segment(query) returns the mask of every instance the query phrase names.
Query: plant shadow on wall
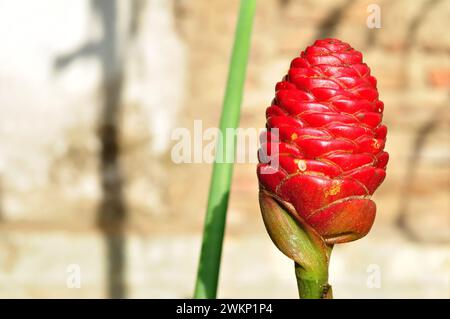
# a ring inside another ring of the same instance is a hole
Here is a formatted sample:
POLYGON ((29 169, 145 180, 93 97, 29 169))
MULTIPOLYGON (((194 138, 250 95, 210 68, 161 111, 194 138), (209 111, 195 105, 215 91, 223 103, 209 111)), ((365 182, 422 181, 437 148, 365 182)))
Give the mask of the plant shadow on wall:
POLYGON ((424 149, 430 140, 433 133, 438 129, 439 125, 445 118, 445 116, 441 116, 447 111, 448 106, 443 106, 436 110, 431 118, 420 127, 414 139, 412 153, 409 157, 407 164, 407 174, 405 178, 403 186, 400 192, 400 205, 399 214, 396 223, 399 228, 404 231, 408 239, 417 242, 448 243, 448 235, 442 234, 440 232, 434 233, 432 238, 425 238, 412 227, 409 216, 412 206, 411 199, 415 197, 415 186, 420 182, 419 170, 419 166, 424 153, 424 149))
POLYGON ((315 38, 319 39, 331 37, 340 22, 343 18, 345 13, 351 6, 354 2, 354 0, 348 0, 340 6, 338 6, 331 10, 329 15, 327 15, 325 19, 321 22, 318 28, 315 38))
MULTIPOLYGON (((124 179, 120 156, 121 152, 119 139, 120 131, 121 96, 123 89, 124 73, 123 60, 124 46, 119 43, 118 0, 94 0, 90 2, 93 15, 100 21, 103 33, 100 39, 87 42, 73 52, 59 56, 55 61, 54 66, 57 71, 61 71, 80 58, 95 58, 99 59, 102 80, 101 87, 101 107, 98 118, 97 132, 100 143, 99 166, 99 175, 102 192, 102 198, 98 208, 97 217, 97 224, 104 235, 106 247, 106 256, 107 260, 106 267, 108 297, 113 298, 125 298, 127 294, 125 281, 126 271, 126 241, 125 230, 127 218, 127 207, 124 197, 124 179)), ((127 34, 131 37, 136 33, 138 8, 139 1, 130 1, 131 11, 130 25, 127 34)))
MULTIPOLYGON (((406 172, 402 188, 399 193, 400 197, 400 202, 398 216, 396 224, 404 233, 408 239, 418 242, 448 243, 450 237, 443 232, 433 231, 431 236, 424 236, 411 225, 410 216, 413 209, 412 199, 417 196, 415 189, 420 182, 421 178, 419 174, 419 166, 424 157, 427 144, 431 142, 432 135, 438 131, 442 123, 446 118, 445 114, 448 110, 448 101, 449 95, 447 95, 447 104, 439 107, 433 112, 427 120, 423 121, 417 130, 414 137, 412 147, 406 165, 406 172)), ((406 89, 411 89, 411 80, 408 74, 409 67, 414 63, 413 48, 417 43, 417 36, 420 28, 429 18, 429 14, 442 0, 429 0, 423 2, 420 8, 409 24, 407 33, 405 39, 406 46, 404 51, 405 55, 401 69, 403 80, 407 85, 406 89)))

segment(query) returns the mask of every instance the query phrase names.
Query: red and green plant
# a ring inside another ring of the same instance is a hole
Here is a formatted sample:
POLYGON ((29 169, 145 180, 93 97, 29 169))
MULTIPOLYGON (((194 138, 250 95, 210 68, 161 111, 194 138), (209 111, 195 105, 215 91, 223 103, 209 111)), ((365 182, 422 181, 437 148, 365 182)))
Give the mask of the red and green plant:
MULTIPOLYGON (((332 291, 328 281, 328 266, 333 245, 359 239, 368 233, 374 222, 376 207, 370 197, 385 178, 388 155, 384 150, 387 128, 382 123, 383 104, 378 98, 375 78, 370 75, 370 69, 362 60, 362 55, 348 44, 336 39, 318 40, 292 61, 288 74, 276 86, 276 96, 266 113, 268 131, 263 136, 259 154, 260 162, 257 169, 260 207, 266 228, 272 240, 281 251, 295 262, 295 273, 301 298, 332 298, 332 291)), ((233 167, 233 163, 215 161, 213 168, 194 298, 216 298, 224 231, 233 167)), ((238 127, 244 81, 256 0, 241 0, 240 10, 220 122, 220 131, 238 127)), ((224 139, 217 144, 216 153, 221 158, 234 157, 235 144, 224 139)))
POLYGON ((266 228, 275 245, 294 262, 300 298, 332 298, 331 287, 328 283, 328 267, 332 245, 356 240, 366 235, 371 228, 375 218, 376 206, 370 197, 385 178, 388 155, 384 150, 387 128, 382 124, 383 104, 378 98, 377 83, 369 68, 362 60, 362 54, 346 43, 336 39, 318 40, 292 61, 288 74, 276 86, 276 94, 271 106, 266 109, 267 132, 262 138, 262 145, 257 173, 260 187, 260 207, 266 228))

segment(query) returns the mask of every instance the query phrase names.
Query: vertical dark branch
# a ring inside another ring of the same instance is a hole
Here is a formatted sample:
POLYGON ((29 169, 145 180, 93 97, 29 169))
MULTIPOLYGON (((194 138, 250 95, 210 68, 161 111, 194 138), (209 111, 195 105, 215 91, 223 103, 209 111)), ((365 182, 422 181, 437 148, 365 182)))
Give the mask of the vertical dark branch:
MULTIPOLYGON (((442 110, 438 109, 436 113, 434 113, 430 120, 423 124, 416 133, 414 142, 412 152, 407 164, 406 173, 403 186, 401 190, 400 205, 399 212, 396 224, 411 240, 418 240, 417 237, 409 227, 406 221, 409 208, 409 200, 412 195, 412 186, 416 179, 416 173, 420 160, 423 149, 426 144, 428 136, 432 133, 439 121, 442 110)), ((431 10, 438 2, 438 0, 431 0, 424 2, 421 8, 411 22, 409 28, 405 41, 406 46, 405 51, 405 57, 401 68, 404 81, 409 88, 408 74, 407 73, 408 69, 411 64, 411 50, 416 42, 417 32, 431 10)))
POLYGON ((122 78, 120 75, 117 79, 110 81, 104 87, 104 101, 102 115, 99 122, 99 138, 101 143, 100 164, 99 170, 103 195, 102 201, 99 207, 98 216, 98 225, 105 235, 108 264, 107 262, 108 290, 110 298, 123 298, 126 296, 125 281, 126 260, 125 251, 125 237, 126 207, 123 192, 123 177, 120 160, 119 129, 118 120, 120 108, 120 98, 122 86, 122 78))
POLYGON ((127 212, 123 191, 124 182, 120 159, 120 144, 119 140, 120 128, 121 95, 123 83, 123 66, 120 46, 118 42, 117 18, 117 0, 94 0, 90 2, 94 13, 99 18, 103 31, 103 37, 98 40, 88 42, 70 54, 63 55, 57 58, 54 65, 56 70, 60 70, 81 57, 95 57, 99 59, 102 73, 102 104, 98 122, 98 135, 101 146, 99 157, 99 173, 102 190, 102 198, 98 211, 98 226, 104 234, 106 243, 108 294, 110 298, 122 298, 126 297, 125 281, 126 265, 125 250, 126 246, 125 227, 127 212))
POLYGON ((410 22, 408 31, 406 35, 405 42, 405 52, 404 50, 406 56, 403 60, 402 70, 402 74, 403 82, 408 84, 407 85, 409 89, 410 83, 408 80, 408 69, 410 65, 412 65, 411 57, 412 49, 414 45, 417 41, 417 35, 419 28, 426 20, 426 18, 431 10, 440 0, 430 0, 423 3, 421 7, 417 12, 417 14, 410 22))
POLYGON ((417 178, 417 170, 423 150, 430 135, 436 128, 441 118, 441 114, 446 106, 436 110, 432 117, 419 128, 414 140, 412 153, 408 160, 406 170, 406 175, 403 186, 400 192, 400 203, 399 214, 395 224, 404 231, 408 238, 415 241, 419 240, 418 236, 409 228, 406 219, 410 206, 410 199, 413 195, 413 187, 414 183, 417 178))
POLYGON ((108 267, 107 271, 108 277, 108 290, 110 298, 124 298, 126 294, 125 282, 125 241, 124 230, 126 218, 126 209, 123 192, 123 177, 120 159, 120 145, 119 141, 121 96, 123 81, 123 74, 120 50, 117 41, 117 0, 95 0, 92 6, 100 18, 103 29, 103 41, 101 56, 101 67, 103 79, 103 103, 100 115, 98 129, 101 148, 99 174, 100 174, 103 197, 98 213, 98 225, 105 234, 107 250, 108 267))

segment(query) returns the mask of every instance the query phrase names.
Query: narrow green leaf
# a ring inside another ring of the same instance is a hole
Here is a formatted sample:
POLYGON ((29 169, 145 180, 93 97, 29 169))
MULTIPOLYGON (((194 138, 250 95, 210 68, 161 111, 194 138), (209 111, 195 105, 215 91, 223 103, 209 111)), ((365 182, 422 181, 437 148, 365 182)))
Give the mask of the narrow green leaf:
POLYGON ((250 45, 251 32, 256 4, 256 0, 241 0, 239 14, 227 83, 219 129, 222 133, 223 139, 218 141, 217 146, 216 160, 214 164, 209 193, 200 259, 194 296, 196 298, 216 298, 221 259, 221 255, 226 219, 226 215, 231 184, 233 167, 233 162, 219 162, 217 159, 234 159, 236 135, 232 134, 232 142, 226 133, 226 129, 236 129, 239 123, 240 115, 240 108, 250 45))

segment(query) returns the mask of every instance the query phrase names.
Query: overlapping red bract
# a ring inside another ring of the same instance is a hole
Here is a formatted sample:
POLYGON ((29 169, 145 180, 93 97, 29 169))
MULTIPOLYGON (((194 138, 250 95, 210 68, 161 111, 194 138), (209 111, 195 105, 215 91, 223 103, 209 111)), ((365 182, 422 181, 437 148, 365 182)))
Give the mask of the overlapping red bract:
POLYGON ((336 39, 326 39, 317 41, 292 61, 288 74, 276 86, 276 97, 266 111, 267 129, 278 128, 279 136, 268 133, 262 140, 268 141, 261 146, 272 156, 278 151, 279 168, 274 168, 268 163, 259 163, 257 172, 261 189, 273 194, 285 201, 291 203, 300 217, 312 226, 330 243, 346 242, 363 237, 370 229, 374 220, 376 209, 375 203, 369 199, 384 179, 388 156, 383 150, 385 145, 387 129, 381 122, 384 105, 378 98, 375 78, 370 75, 370 69, 362 60, 362 54, 346 43, 336 39))

